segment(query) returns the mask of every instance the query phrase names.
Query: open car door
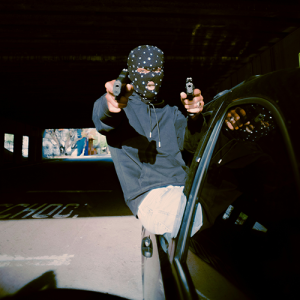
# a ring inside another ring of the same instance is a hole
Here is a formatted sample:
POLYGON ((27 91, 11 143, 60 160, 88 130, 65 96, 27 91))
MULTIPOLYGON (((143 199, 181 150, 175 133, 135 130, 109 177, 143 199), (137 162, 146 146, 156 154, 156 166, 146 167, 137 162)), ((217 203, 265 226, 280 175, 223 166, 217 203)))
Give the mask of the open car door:
POLYGON ((299 127, 296 108, 299 107, 299 93, 300 69, 281 71, 257 77, 241 85, 235 90, 226 93, 205 106, 204 114, 209 121, 201 136, 198 148, 193 159, 190 176, 185 189, 188 201, 179 235, 169 246, 169 258, 176 284, 178 298, 183 299, 292 299, 296 297, 300 281, 300 263, 298 256, 300 249, 300 220, 299 216, 300 200, 299 159, 295 141, 299 127), (253 126, 248 129, 244 126, 234 131, 229 130, 225 122, 228 112, 233 110, 244 111, 248 119, 253 126), (190 235, 195 208, 199 201, 203 212, 203 225, 200 231, 190 238, 190 235))

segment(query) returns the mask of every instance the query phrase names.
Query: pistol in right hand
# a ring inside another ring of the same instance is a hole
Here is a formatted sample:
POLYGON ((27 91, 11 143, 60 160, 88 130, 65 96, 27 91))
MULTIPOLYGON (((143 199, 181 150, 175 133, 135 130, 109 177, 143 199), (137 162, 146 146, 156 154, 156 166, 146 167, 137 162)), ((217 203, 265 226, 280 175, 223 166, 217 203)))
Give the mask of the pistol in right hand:
POLYGON ((129 83, 130 83, 129 77, 129 73, 127 69, 123 69, 116 80, 115 80, 113 88, 113 93, 115 97, 116 100, 119 101, 122 95, 123 97, 127 91, 126 89, 126 85, 129 83))
POLYGON ((186 90, 187 98, 188 100, 192 100, 194 96, 193 97, 194 87, 195 89, 192 79, 192 77, 187 77, 186 80, 186 90))
MULTIPOLYGON (((192 77, 187 77, 186 80, 186 89, 187 99, 189 100, 193 100, 193 92, 195 87, 194 86, 193 82, 192 77)), ((187 114, 191 117, 194 116, 194 113, 189 113, 187 114)))

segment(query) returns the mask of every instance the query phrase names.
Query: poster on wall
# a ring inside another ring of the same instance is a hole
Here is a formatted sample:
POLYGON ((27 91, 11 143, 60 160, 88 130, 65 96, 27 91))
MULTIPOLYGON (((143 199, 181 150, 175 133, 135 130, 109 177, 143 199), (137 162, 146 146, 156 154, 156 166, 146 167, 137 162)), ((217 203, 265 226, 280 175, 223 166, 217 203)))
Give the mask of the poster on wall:
POLYGON ((69 129, 45 129, 43 136, 43 158, 54 158, 70 156, 73 157, 78 157, 94 155, 110 155, 105 136, 101 135, 95 128, 88 128, 78 129, 73 128, 69 129))

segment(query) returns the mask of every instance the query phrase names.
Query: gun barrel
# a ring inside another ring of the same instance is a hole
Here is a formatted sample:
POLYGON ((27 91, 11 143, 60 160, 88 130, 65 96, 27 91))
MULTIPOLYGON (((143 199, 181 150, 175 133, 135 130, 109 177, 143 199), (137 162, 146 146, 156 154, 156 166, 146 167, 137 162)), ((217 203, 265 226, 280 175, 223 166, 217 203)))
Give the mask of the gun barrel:
MULTIPOLYGON (((188 100, 192 100, 193 98, 194 85, 193 82, 192 77, 187 77, 186 80, 186 90, 187 98, 188 100)), ((188 113, 188 116, 192 117, 195 114, 193 113, 188 113)))
POLYGON ((122 84, 120 80, 118 79, 117 79, 114 84, 113 89, 113 93, 115 97, 117 97, 121 94, 121 90, 122 84))
POLYGON ((187 97, 190 101, 191 100, 193 99, 193 95, 194 85, 191 77, 188 77, 186 80, 186 89, 187 97))
POLYGON ((119 100, 123 93, 125 92, 126 88, 126 84, 129 83, 129 76, 128 78, 129 73, 127 69, 123 69, 121 73, 120 73, 118 77, 115 81, 113 88, 113 93, 115 97, 116 100, 119 100))

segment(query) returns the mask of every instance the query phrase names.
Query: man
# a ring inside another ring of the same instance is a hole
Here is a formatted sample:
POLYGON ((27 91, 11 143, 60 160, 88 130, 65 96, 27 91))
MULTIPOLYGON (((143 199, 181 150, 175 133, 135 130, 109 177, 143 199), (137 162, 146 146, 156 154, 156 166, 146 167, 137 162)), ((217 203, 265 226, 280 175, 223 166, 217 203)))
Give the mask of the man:
MULTIPOLYGON (((114 80, 105 83, 107 93, 98 99, 94 104, 93 119, 97 130, 102 134, 106 135, 117 174, 123 191, 125 200, 134 215, 140 219, 144 227, 152 233, 166 236, 168 240, 177 235, 181 222, 187 199, 183 193, 183 189, 187 175, 187 168, 182 157, 181 152, 184 148, 188 148, 192 145, 197 145, 199 134, 205 118, 201 115, 204 104, 200 89, 194 89, 194 98, 190 101, 185 93, 180 94, 181 101, 188 112, 193 114, 186 119, 176 106, 171 107, 159 98, 159 92, 164 74, 164 54, 160 49, 154 46, 144 45, 133 49, 129 54, 127 63, 131 84, 127 84, 125 95, 117 102, 112 92, 114 80)), ((198 205, 192 231, 192 235, 201 228, 202 222, 201 206, 198 205)))

